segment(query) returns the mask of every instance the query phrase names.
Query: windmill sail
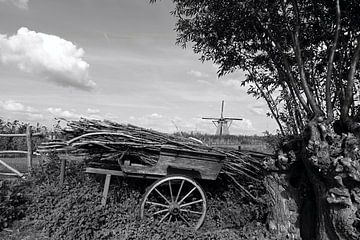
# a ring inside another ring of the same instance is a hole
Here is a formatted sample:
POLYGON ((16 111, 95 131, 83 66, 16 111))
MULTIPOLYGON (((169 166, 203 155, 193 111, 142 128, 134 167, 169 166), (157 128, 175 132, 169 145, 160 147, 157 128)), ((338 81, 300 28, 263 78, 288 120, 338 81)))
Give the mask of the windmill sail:
POLYGON ((215 134, 220 136, 225 135, 229 135, 229 129, 231 125, 234 120, 244 120, 241 118, 225 118, 224 115, 224 101, 223 99, 221 107, 220 118, 205 117, 201 118, 207 120, 212 120, 213 123, 217 129, 215 134))

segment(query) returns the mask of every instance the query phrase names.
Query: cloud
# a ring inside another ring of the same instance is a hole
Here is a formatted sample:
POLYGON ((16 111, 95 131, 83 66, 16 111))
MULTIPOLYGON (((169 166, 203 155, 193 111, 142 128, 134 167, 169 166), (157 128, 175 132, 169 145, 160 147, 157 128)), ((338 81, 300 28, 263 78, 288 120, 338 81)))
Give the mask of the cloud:
POLYGON ((249 119, 243 118, 243 120, 239 121, 233 121, 231 126, 230 129, 230 131, 232 127, 234 130, 238 130, 240 132, 246 132, 256 131, 256 130, 253 125, 252 121, 249 119))
POLYGON ((257 115, 261 115, 263 116, 267 114, 268 112, 268 108, 265 106, 254 106, 250 108, 250 112, 251 111, 257 115))
POLYGON ((28 112, 30 113, 38 111, 35 108, 27 106, 25 106, 21 103, 17 102, 13 100, 7 100, 5 101, 0 101, 0 107, 4 109, 5 110, 12 112, 28 112))
POLYGON ((201 79, 198 79, 197 82, 201 84, 207 85, 211 85, 211 83, 209 81, 201 79))
POLYGON ((149 115, 149 118, 155 119, 159 119, 163 117, 161 114, 155 113, 153 113, 149 115))
POLYGON ((61 109, 63 108, 56 108, 51 107, 47 108, 47 111, 56 117, 60 117, 68 119, 78 119, 83 116, 72 111, 66 110, 61 109))
POLYGON ((12 100, 10 100, 3 102, 1 100, 0 104, 2 108, 8 111, 14 111, 18 112, 20 111, 24 111, 25 107, 23 104, 16 102, 12 100))
POLYGON ((7 2, 11 3, 17 7, 21 9, 26 10, 28 9, 28 4, 29 0, 0 0, 0 2, 7 2))
POLYGON ((236 79, 223 79, 219 81, 222 83, 220 84, 224 84, 222 85, 230 87, 237 89, 244 89, 243 85, 242 87, 241 85, 241 81, 236 79))
POLYGON ((7 100, 5 101, 0 101, 0 110, 2 109, 6 111, 5 115, 10 116, 11 116, 15 119, 22 119, 25 121, 36 121, 43 120, 45 119, 44 115, 40 113, 37 109, 30 106, 27 106, 19 102, 12 100, 7 100))
POLYGON ((186 73, 192 76, 199 77, 199 78, 202 77, 209 77, 209 75, 205 73, 203 73, 199 71, 194 70, 190 70, 190 71, 186 73))
POLYGON ((84 52, 83 48, 79 48, 71 42, 63 39, 58 36, 35 32, 23 27, 17 31, 17 34, 12 36, 0 35, 0 59, 3 64, 13 64, 18 67, 21 71, 41 76, 42 78, 61 86, 68 87, 72 87, 83 90, 92 90, 97 85, 89 77, 89 64, 82 59, 84 52))
POLYGON ((100 111, 99 109, 93 109, 89 108, 87 109, 87 113, 79 113, 76 109, 66 110, 59 107, 50 107, 46 109, 47 112, 56 117, 59 117, 67 119, 77 119, 81 118, 96 119, 101 120, 105 119, 109 119, 113 120, 117 118, 112 115, 113 114, 108 113, 104 115, 102 114, 99 115, 100 111))
POLYGON ((87 111, 87 113, 91 114, 95 114, 101 112, 99 111, 101 110, 97 109, 88 108, 87 111))
MULTIPOLYGON (((129 119, 131 124, 137 125, 143 127, 156 130, 162 132, 171 133, 180 131, 187 132, 196 132, 212 134, 216 133, 216 129, 211 121, 204 120, 200 117, 188 118, 185 119, 177 116, 173 117, 164 116, 160 115, 149 114, 142 116, 137 117, 131 116, 129 119)), ((230 133, 235 135, 244 134, 253 134, 258 132, 254 127, 252 121, 249 119, 244 119, 241 121, 233 121, 233 122, 230 128, 230 133)))
POLYGON ((29 120, 44 120, 45 118, 43 114, 39 113, 26 113, 26 116, 27 114, 29 120))

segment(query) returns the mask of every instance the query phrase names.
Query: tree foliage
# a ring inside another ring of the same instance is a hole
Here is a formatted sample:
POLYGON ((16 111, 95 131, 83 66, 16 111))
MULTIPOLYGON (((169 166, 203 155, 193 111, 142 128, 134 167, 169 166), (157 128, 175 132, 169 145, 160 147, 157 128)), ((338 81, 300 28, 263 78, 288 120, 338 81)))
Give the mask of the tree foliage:
POLYGON ((352 124, 357 112, 354 103, 358 81, 357 74, 360 45, 360 18, 359 14, 360 6, 356 0, 329 1, 325 0, 241 0, 226 0, 222 1, 212 0, 174 0, 175 8, 172 14, 177 17, 176 31, 178 32, 177 43, 184 47, 191 42, 194 52, 201 54, 201 60, 205 61, 209 60, 219 65, 219 76, 239 70, 246 71, 247 77, 242 83, 250 86, 249 93, 258 97, 262 97, 267 101, 271 114, 278 121, 281 132, 300 133, 303 129, 305 121, 324 116, 331 123, 334 119, 340 119, 341 130, 346 131, 352 130, 352 124))

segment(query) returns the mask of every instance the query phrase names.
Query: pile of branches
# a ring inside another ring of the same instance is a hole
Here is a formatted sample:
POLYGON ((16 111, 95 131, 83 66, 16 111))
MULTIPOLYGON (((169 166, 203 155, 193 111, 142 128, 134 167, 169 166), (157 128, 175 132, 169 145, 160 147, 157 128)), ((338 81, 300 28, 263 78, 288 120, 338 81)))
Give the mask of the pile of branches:
POLYGON ((255 198, 248 189, 249 183, 261 183, 264 173, 262 165, 263 160, 263 156, 253 156, 250 154, 234 150, 210 147, 204 144, 199 140, 192 138, 187 138, 163 133, 127 124, 120 124, 112 121, 104 120, 91 120, 83 118, 77 121, 69 121, 65 119, 60 119, 66 122, 66 127, 61 131, 66 140, 61 141, 57 140, 44 143, 38 147, 38 152, 43 153, 64 151, 68 153, 85 156, 92 161, 92 164, 97 164, 101 167, 109 167, 112 165, 118 165, 118 161, 125 153, 132 158, 144 165, 152 166, 156 164, 160 154, 161 148, 174 148, 178 150, 188 150, 200 153, 215 153, 225 156, 225 161, 222 168, 221 173, 249 196, 255 198))

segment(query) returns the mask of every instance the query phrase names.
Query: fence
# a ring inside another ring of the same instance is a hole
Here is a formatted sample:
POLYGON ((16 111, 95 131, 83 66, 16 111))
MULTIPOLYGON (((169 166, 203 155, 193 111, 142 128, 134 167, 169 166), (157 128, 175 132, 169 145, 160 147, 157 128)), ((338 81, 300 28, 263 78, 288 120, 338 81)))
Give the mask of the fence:
MULTIPOLYGON (((1 134, 0 132, 0 137, 26 137, 27 151, 15 150, 8 150, 0 151, 0 155, 9 154, 26 154, 27 156, 27 166, 28 172, 31 172, 33 167, 33 157, 32 142, 32 138, 37 136, 41 136, 44 134, 40 133, 32 133, 32 131, 31 126, 28 125, 26 129, 26 133, 22 134, 1 134)), ((11 176, 18 176, 22 178, 24 178, 24 173, 22 173, 16 169, 12 167, 0 159, 0 164, 11 171, 13 173, 6 173, 0 172, 0 175, 11 176)))

